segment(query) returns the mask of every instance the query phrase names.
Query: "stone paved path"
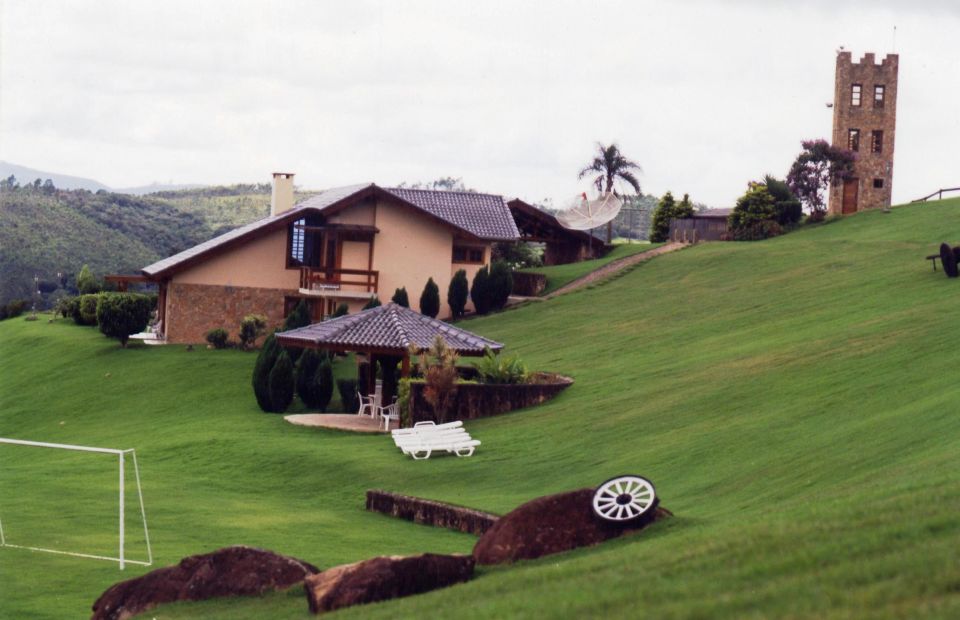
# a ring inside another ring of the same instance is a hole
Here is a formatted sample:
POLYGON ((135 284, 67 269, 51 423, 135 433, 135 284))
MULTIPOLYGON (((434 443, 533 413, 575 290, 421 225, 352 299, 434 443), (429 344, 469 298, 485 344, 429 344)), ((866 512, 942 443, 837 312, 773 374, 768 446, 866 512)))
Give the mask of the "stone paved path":
POLYGON ((377 433, 382 432, 381 427, 376 420, 367 416, 359 416, 355 414, 291 414, 283 417, 286 421, 296 425, 320 427, 348 431, 368 433, 377 433))
POLYGON ((648 251, 635 254, 616 260, 569 283, 540 299, 550 299, 579 289, 601 280, 605 279, 626 268, 651 259, 657 256, 684 248, 687 244, 672 242, 648 251))

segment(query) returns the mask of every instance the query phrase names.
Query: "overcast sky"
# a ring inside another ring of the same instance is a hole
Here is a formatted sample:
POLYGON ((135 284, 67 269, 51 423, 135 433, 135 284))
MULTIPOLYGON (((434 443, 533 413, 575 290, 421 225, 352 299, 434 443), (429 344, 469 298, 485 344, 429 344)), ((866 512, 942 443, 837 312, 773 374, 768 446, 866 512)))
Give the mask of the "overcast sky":
POLYGON ((830 137, 835 54, 841 44, 858 58, 865 51, 901 53, 893 193, 898 203, 946 186, 960 185, 960 0, 647 2, 488 2, 484 1, 384 2, 173 2, 0 0, 0 159, 40 169, 94 178, 117 188, 159 182, 218 184, 269 180, 272 170, 294 171, 299 185, 313 189, 369 181, 387 185, 453 176, 480 190, 561 204, 586 186, 575 175, 591 158, 596 141, 616 141, 626 155, 641 164, 644 193, 689 192, 693 199, 715 206, 731 205, 749 181, 770 172, 783 177, 805 138, 830 137))

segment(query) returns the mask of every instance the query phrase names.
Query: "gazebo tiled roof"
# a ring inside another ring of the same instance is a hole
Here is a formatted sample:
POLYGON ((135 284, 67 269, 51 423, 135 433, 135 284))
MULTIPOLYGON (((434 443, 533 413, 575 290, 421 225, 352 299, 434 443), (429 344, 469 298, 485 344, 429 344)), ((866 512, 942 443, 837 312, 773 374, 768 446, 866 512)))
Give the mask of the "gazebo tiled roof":
POLYGON ((481 356, 486 348, 497 351, 503 348, 502 344, 485 338, 393 303, 389 303, 381 306, 277 334, 278 342, 285 346, 316 348, 345 351, 371 352, 404 356, 411 344, 421 351, 430 347, 438 335, 442 337, 448 346, 463 356, 481 356))

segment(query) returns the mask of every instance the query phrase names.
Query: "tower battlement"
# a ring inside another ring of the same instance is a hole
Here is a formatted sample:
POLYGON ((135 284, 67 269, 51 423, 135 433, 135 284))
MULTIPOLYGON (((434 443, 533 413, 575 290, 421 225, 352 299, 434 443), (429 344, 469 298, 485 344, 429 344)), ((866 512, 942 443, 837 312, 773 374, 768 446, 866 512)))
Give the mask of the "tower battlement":
POLYGON ((899 61, 898 54, 887 54, 877 65, 875 53, 866 52, 858 62, 854 62, 852 52, 842 51, 837 54, 836 65, 832 143, 836 146, 854 151, 857 157, 854 167, 854 176, 843 183, 831 186, 829 200, 829 212, 833 214, 854 212, 866 209, 890 206, 891 199, 899 61))

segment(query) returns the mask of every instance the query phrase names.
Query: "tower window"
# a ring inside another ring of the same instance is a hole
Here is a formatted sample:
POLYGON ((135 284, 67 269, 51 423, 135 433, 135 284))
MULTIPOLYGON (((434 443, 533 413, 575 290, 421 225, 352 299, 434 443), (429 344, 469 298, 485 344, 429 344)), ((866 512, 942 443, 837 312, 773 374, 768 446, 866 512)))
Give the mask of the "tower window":
POLYGON ((884 108, 885 85, 874 85, 874 108, 884 108))
POLYGON ((859 151, 860 133, 860 129, 848 129, 848 149, 852 151, 859 151))
POLYGON ((861 106, 862 90, 862 84, 853 84, 851 88, 851 105, 857 107, 861 106))
POLYGON ((873 130, 871 140, 871 151, 874 153, 882 153, 883 149, 883 130, 873 130))
POLYGON ((874 178, 873 181, 873 187, 876 189, 882 189, 884 186, 884 179, 882 178, 874 178))

